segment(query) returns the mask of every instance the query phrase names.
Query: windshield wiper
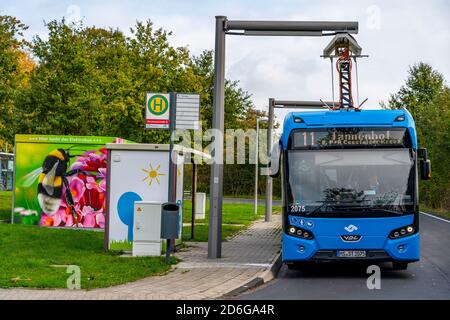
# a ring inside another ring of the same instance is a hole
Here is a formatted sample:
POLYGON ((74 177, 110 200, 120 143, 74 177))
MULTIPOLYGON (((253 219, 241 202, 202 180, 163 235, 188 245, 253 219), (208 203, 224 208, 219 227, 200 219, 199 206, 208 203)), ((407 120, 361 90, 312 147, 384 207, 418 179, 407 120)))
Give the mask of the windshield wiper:
POLYGON ((370 211, 380 211, 394 214, 398 215, 402 215, 404 213, 401 211, 392 210, 380 207, 368 207, 367 209, 370 211))
POLYGON ((360 206, 336 206, 340 209, 348 210, 349 209, 359 210, 376 211, 380 211, 398 215, 402 215, 404 213, 401 211, 397 211, 384 208, 380 207, 372 207, 364 206, 366 207, 360 206))
POLYGON ((318 202, 323 202, 322 204, 317 207, 313 210, 304 214, 308 216, 317 212, 322 208, 329 205, 330 204, 338 202, 342 202, 339 200, 324 200, 322 201, 315 201, 318 202))

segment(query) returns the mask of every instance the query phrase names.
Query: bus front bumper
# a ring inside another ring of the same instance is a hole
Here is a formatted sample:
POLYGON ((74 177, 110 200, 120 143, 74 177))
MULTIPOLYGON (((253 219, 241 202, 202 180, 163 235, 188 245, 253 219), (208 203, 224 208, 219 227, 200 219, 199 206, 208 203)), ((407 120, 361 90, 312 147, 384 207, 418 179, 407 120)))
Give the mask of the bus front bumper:
POLYGON ((363 241, 358 243, 343 243, 339 236, 333 237, 321 237, 319 240, 315 238, 311 240, 307 240, 291 236, 283 233, 282 240, 282 256, 283 262, 310 261, 328 261, 373 260, 379 262, 388 261, 411 262, 420 260, 420 238, 419 233, 407 237, 396 239, 390 239, 386 237, 376 237, 380 239, 371 239, 379 241, 371 241, 370 243, 383 243, 383 245, 375 246, 363 241), (342 250, 362 250, 366 251, 366 257, 362 258, 344 258, 338 257, 337 253, 342 250))

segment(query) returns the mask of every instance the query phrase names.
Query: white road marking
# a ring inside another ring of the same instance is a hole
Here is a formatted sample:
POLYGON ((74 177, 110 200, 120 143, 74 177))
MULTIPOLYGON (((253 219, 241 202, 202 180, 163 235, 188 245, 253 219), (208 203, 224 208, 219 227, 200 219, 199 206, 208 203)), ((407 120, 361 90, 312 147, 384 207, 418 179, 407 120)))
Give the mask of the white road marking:
POLYGON ((450 223, 450 221, 436 216, 423 212, 420 212, 420 213, 433 218, 443 221, 447 223, 450 223))

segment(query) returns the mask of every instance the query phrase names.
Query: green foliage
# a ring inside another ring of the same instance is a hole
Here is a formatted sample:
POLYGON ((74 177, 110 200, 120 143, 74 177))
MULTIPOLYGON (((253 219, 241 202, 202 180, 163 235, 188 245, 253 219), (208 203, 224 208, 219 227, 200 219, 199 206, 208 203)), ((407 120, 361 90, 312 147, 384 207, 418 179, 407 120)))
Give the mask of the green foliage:
POLYGON ((429 157, 432 163, 432 180, 428 181, 422 181, 420 184, 420 194, 421 200, 427 207, 436 208, 449 209, 450 207, 450 129, 450 89, 445 82, 443 75, 433 69, 430 65, 423 63, 419 63, 409 68, 409 76, 405 85, 401 87, 398 93, 391 95, 388 106, 382 105, 386 108, 398 108, 405 107, 410 111, 416 122, 419 146, 427 148, 429 157))
MULTIPOLYGON (((10 100, 9 113, 1 113, 6 115, 4 129, 0 136, 12 144, 15 133, 34 134, 95 135, 116 136, 143 143, 169 143, 168 131, 156 130, 144 130, 144 105, 146 92, 197 92, 201 94, 201 120, 203 130, 211 128, 212 116, 214 74, 212 51, 205 51, 197 57, 191 57, 185 47, 175 48, 169 44, 170 33, 162 29, 156 29, 150 21, 136 23, 128 37, 118 29, 107 29, 68 24, 64 20, 47 22, 48 38, 35 37, 28 47, 37 63, 36 67, 28 72, 27 85, 20 88, 10 100)), ((250 95, 241 89, 237 81, 225 80, 225 129, 254 128, 257 113, 253 108, 250 95)), ((253 165, 227 165, 225 187, 228 194, 251 194, 252 184, 239 186, 240 181, 253 176, 253 165)), ((11 17, 7 17, 10 45, 2 38, 3 45, 20 47, 25 44, 16 39, 26 27, 11 17)), ((199 189, 207 188, 209 184, 209 165, 199 167, 199 189)), ((203 148, 210 142, 204 141, 203 148)))
POLYGON ((28 28, 17 19, 13 17, 0 15, 0 149, 4 151, 6 142, 12 142, 13 134, 11 130, 11 121, 13 113, 13 107, 20 90, 26 86, 29 74, 34 65, 23 50, 26 43, 23 39, 23 32, 28 28))
POLYGON ((142 23, 138 22, 129 38, 118 30, 68 25, 63 20, 48 23, 49 36, 47 41, 37 37, 31 45, 31 50, 40 63, 31 77, 29 90, 25 90, 16 104, 16 131, 23 133, 100 135, 117 136, 141 142, 159 143, 168 141, 168 132, 156 131, 147 131, 143 130, 145 93, 149 91, 162 92, 176 91, 185 92, 195 92, 200 90, 198 76, 194 74, 189 55, 185 48, 174 48, 169 45, 168 40, 169 33, 161 29, 155 30, 151 22, 142 23))

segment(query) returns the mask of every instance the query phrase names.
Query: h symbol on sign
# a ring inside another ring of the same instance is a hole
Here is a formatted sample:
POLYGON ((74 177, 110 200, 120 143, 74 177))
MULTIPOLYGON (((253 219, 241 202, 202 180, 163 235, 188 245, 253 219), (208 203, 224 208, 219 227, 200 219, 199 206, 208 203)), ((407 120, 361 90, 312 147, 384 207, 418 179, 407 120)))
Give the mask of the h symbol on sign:
POLYGON ((154 107, 156 112, 161 112, 163 106, 163 102, 162 99, 158 98, 156 99, 155 99, 154 103, 154 107))

